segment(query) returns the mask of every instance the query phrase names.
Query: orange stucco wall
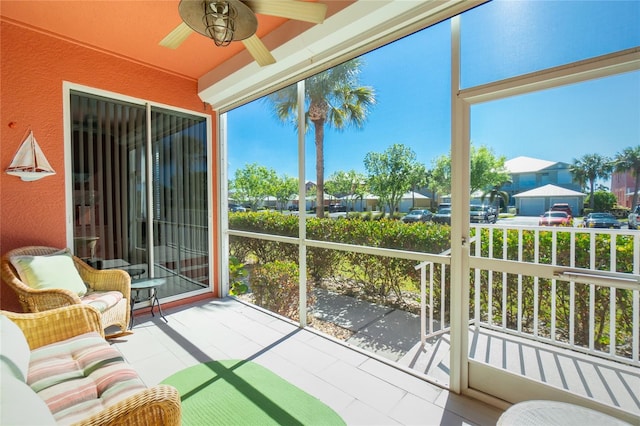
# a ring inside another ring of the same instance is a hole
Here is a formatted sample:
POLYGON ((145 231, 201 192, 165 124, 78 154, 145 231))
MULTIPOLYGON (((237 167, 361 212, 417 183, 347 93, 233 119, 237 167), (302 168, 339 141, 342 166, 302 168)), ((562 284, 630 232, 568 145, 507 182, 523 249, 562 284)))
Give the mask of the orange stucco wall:
MULTIPOLYGON (((0 155, 2 171, 8 167, 28 128, 32 129, 48 160, 57 174, 34 182, 23 182, 18 178, 0 172, 0 252, 4 253, 14 248, 29 245, 66 246, 64 149, 63 130, 63 81, 69 82, 199 112, 204 112, 204 104, 197 95, 197 81, 176 76, 144 65, 5 22, 0 22, 0 155)), ((3 283, 0 289, 0 309, 19 310, 15 296, 3 283)))

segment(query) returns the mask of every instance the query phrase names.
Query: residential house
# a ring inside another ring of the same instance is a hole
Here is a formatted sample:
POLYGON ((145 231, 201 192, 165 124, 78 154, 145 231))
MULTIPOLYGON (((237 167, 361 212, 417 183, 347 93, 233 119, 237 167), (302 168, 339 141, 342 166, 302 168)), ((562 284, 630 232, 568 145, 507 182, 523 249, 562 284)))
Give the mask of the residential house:
POLYGON ((635 187, 636 177, 632 172, 628 171, 624 173, 616 172, 612 173, 611 182, 611 192, 615 195, 618 205, 627 207, 628 208, 633 208, 632 204, 634 191, 635 187))
POLYGON ((549 209, 556 203, 567 203, 570 207, 574 215, 580 215, 583 210, 585 194, 581 192, 574 191, 551 184, 548 184, 541 187, 537 188, 514 195, 515 205, 517 214, 524 216, 537 216, 542 214, 549 209))
POLYGON ((508 193, 511 198, 518 194, 548 185, 552 185, 574 191, 581 191, 580 183, 575 181, 570 171, 571 164, 563 162, 556 162, 523 156, 521 156, 505 161, 505 168, 510 174, 511 178, 511 182, 505 184, 501 189, 508 193))

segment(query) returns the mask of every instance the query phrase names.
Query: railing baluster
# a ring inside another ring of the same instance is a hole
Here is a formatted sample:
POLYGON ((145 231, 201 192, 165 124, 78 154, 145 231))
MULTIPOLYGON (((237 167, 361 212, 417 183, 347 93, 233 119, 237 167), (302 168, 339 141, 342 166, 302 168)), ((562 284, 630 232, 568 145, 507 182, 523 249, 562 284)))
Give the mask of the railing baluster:
MULTIPOLYGON (((633 305, 632 326, 632 361, 637 364, 640 363, 640 290, 634 290, 632 294, 633 305)), ((640 274, 640 233, 636 233, 633 237, 633 257, 634 261, 633 268, 633 273, 637 275, 640 274)))
MULTIPOLYGON (((539 324, 539 277, 535 276, 534 279, 534 321, 533 332, 534 336, 538 337, 539 335, 538 322, 539 324)), ((534 244, 534 263, 539 263, 539 243, 537 229, 534 235, 535 239, 534 244)))
MULTIPOLYGON (((488 324, 493 325, 493 272, 488 270, 488 293, 487 297, 488 301, 487 306, 488 310, 487 315, 488 316, 487 320, 488 324)), ((493 246, 494 228, 490 226, 489 231, 488 251, 489 249, 488 257, 493 259, 493 246)))
MULTIPOLYGON (((522 333, 522 322, 523 300, 522 274, 518 274, 518 280, 517 303, 517 329, 519 333, 522 333)), ((523 244, 523 230, 521 227, 518 232, 518 261, 522 262, 523 244)))
POLYGON ((445 289, 446 269, 446 265, 442 264, 441 281, 441 287, 440 296, 441 300, 440 311, 440 326, 441 330, 444 328, 448 328, 448 326, 445 326, 445 316, 446 308, 445 299, 446 293, 445 289))
MULTIPOLYGON (((617 305, 616 296, 616 288, 611 288, 610 293, 610 340, 609 351, 610 355, 615 356, 616 352, 617 319, 616 318, 617 305)), ((610 271, 617 272, 617 238, 615 234, 610 234, 610 271)))
MULTIPOLYGON (((503 271, 502 288, 502 328, 505 329, 507 328, 507 324, 506 320, 507 316, 507 290, 508 284, 507 273, 503 271)), ((503 260, 508 259, 508 232, 507 228, 503 228, 503 260)))
MULTIPOLYGON (((430 308, 429 313, 429 333, 434 333, 433 318, 434 305, 433 300, 433 293, 434 271, 435 265, 432 263, 430 267, 430 281, 429 300, 429 304, 430 308)), ((445 324, 441 324, 441 328, 443 328, 445 324)), ((441 264, 441 268, 444 268, 444 265, 441 264)), ((441 310, 443 309, 441 306, 441 310)))
MULTIPOLYGON (((475 284, 474 286, 475 290, 475 294, 474 319, 475 325, 479 327, 480 323, 481 294, 481 272, 482 272, 479 268, 475 268, 475 284)), ((481 257, 481 249, 482 245, 481 241, 482 235, 481 235, 479 227, 475 227, 475 243, 475 256, 481 257)))
MULTIPOLYGON (((594 351, 595 343, 594 341, 595 337, 595 285, 590 283, 589 319, 589 349, 594 351)), ((592 232, 590 235, 590 247, 589 252, 590 256, 590 264, 589 269, 595 269, 596 257, 596 232, 592 232)))
POLYGON ((633 324, 632 329, 633 327, 632 348, 632 361, 636 364, 640 363, 639 356, 640 323, 640 291, 633 291, 632 297, 633 303, 633 311, 632 318, 633 324))
POLYGON ((610 290, 610 337, 609 352, 613 357, 616 353, 616 323, 617 325, 616 316, 616 288, 612 287, 610 290))
MULTIPOLYGON (((552 298, 552 314, 551 323, 552 337, 552 341, 556 341, 557 318, 557 314, 556 310, 557 306, 557 283, 556 279, 552 279, 552 288, 551 292, 552 298)), ((554 238, 552 238, 552 242, 551 265, 557 265, 557 240, 554 238)))
POLYGON ((595 301, 596 297, 595 286, 594 284, 589 284, 589 346, 589 350, 594 350, 595 318, 595 301))
MULTIPOLYGON (((424 345, 426 337, 426 326, 425 322, 426 316, 426 265, 424 263, 420 269, 421 281, 420 297, 421 303, 420 330, 421 330, 420 337, 421 344, 424 345)), ((431 305, 430 310, 433 308, 431 305)))

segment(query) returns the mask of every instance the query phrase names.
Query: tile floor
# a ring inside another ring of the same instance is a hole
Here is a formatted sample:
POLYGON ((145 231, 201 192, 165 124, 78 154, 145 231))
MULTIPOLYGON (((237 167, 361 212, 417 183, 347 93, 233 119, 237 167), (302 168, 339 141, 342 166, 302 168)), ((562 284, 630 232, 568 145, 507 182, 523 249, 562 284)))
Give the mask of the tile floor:
POLYGON ((133 334, 110 341, 137 370, 147 385, 155 385, 170 375, 189 366, 215 359, 248 359, 263 365, 330 406, 350 425, 494 425, 502 411, 479 401, 451 393, 402 370, 313 332, 300 329, 291 323, 230 298, 200 302, 176 309, 164 309, 169 323, 148 314, 136 317, 133 334))

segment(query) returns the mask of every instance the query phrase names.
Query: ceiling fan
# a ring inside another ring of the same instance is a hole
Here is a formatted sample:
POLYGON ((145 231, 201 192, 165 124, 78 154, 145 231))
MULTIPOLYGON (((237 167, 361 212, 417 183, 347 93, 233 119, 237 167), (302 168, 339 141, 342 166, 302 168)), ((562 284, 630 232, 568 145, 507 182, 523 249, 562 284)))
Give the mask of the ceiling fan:
POLYGON ((181 0, 178 9, 183 22, 174 29, 160 42, 161 46, 175 49, 179 47, 193 31, 212 39, 219 46, 225 46, 234 41, 242 41, 246 48, 260 66, 264 66, 275 63, 275 59, 260 39, 255 35, 258 23, 256 13, 315 23, 323 23, 326 14, 327 6, 321 3, 292 0, 181 0))

